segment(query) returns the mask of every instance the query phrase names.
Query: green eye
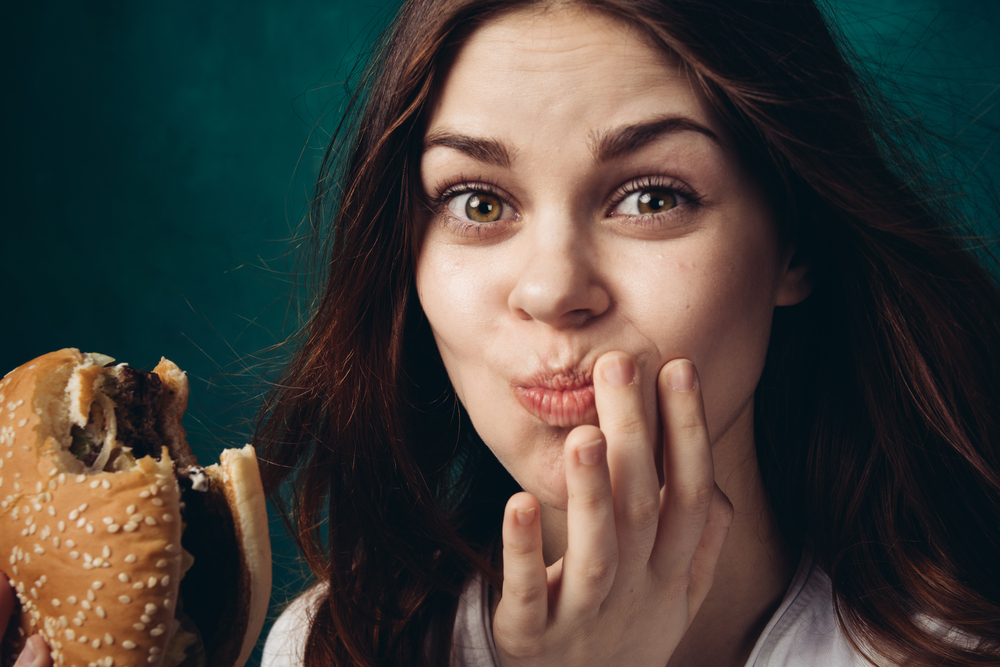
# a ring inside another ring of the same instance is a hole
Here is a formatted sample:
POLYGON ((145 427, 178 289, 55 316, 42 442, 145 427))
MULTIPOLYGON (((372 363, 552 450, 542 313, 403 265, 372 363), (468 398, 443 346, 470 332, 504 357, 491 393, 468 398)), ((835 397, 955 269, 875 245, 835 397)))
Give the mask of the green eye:
POLYGON ((486 192, 475 192, 469 194, 465 204, 465 214, 471 221, 484 223, 496 221, 500 219, 503 208, 503 202, 496 196, 486 192))
POLYGON ((677 205, 676 198, 674 194, 668 191, 662 190, 644 190, 639 193, 637 200, 637 207, 640 214, 651 214, 660 212, 671 209, 677 205))

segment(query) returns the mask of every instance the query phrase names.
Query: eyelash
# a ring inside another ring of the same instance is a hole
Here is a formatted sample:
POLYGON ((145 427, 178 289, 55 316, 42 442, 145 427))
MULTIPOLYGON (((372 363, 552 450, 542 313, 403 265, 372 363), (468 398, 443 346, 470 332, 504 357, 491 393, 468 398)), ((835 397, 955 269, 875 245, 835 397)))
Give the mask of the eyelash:
MULTIPOLYGON (((606 217, 625 217, 643 220, 642 225, 652 225, 662 220, 666 216, 677 215, 676 208, 683 206, 694 207, 701 203, 702 197, 688 186, 674 179, 666 179, 650 176, 632 178, 616 189, 607 208, 606 217), (644 190, 660 190, 680 196, 683 201, 677 203, 675 207, 661 213, 632 215, 624 214, 613 215, 613 211, 628 197, 644 190)), ((482 236, 483 232, 508 219, 503 218, 493 223, 478 223, 459 218, 448 210, 448 203, 452 199, 463 194, 478 192, 484 192, 499 198, 504 206, 514 208, 516 220, 521 218, 516 209, 510 202, 511 198, 500 189, 495 182, 479 179, 471 181, 461 176, 457 181, 440 186, 437 193, 429 197, 432 212, 436 215, 448 218, 451 225, 455 226, 460 234, 482 236)))

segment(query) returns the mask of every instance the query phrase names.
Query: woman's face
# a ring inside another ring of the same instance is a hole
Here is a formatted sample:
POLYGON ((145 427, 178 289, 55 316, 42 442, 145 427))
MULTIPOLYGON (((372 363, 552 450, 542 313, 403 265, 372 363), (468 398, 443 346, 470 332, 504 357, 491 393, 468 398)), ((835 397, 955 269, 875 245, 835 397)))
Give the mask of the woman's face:
POLYGON ((562 444, 572 426, 598 422, 593 399, 592 373, 598 356, 613 349, 628 352, 637 359, 652 433, 660 432, 656 395, 656 374, 667 361, 684 356, 698 368, 713 447, 734 439, 744 443, 752 429, 752 396, 763 366, 774 306, 803 299, 800 270, 788 270, 790 252, 780 246, 768 202, 728 147, 727 135, 679 65, 628 26, 589 10, 563 8, 511 13, 476 30, 457 52, 429 118, 420 175, 432 210, 422 222, 416 288, 454 388, 482 438, 523 488, 554 508, 566 507, 562 444))

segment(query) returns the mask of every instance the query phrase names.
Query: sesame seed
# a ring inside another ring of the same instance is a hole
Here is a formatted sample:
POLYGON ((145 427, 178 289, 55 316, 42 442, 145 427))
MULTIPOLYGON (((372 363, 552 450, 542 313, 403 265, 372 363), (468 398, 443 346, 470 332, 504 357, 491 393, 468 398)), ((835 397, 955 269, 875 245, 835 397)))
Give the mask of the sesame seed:
POLYGON ((127 649, 131 650, 136 648, 136 644, 130 640, 125 640, 122 642, 122 646, 127 649))
POLYGON ((59 521, 57 524, 57 529, 61 532, 65 532, 66 528, 66 525, 64 521, 59 521))
POLYGON ((87 562, 83 562, 82 566, 85 570, 89 570, 93 569, 93 567, 92 563, 87 562))
POLYGON ((138 529, 139 525, 138 523, 132 522, 131 521, 127 523, 121 528, 126 532, 129 533, 133 532, 138 529))
POLYGON ((156 612, 158 608, 157 607, 154 603, 147 603, 144 609, 147 614, 152 614, 156 612))
MULTIPOLYGON (((99 605, 95 607, 95 611, 100 618, 106 618, 106 612, 102 606, 99 605)), ((113 643, 112 641, 108 641, 107 636, 104 640, 108 643, 113 643)))
POLYGON ((131 597, 130 597, 126 595, 122 595, 118 597, 119 602, 120 602, 124 604, 128 604, 132 602, 131 597))
POLYGON ((65 484, 66 477, 65 473, 59 473, 57 479, 59 484, 65 484))
POLYGON ((39 599, 38 593, 36 588, 32 587, 29 592, 34 599, 39 599))
POLYGON ((164 548, 168 553, 173 553, 177 551, 177 545, 170 543, 171 544, 167 544, 164 548))
POLYGON ((163 506, 164 502, 161 498, 155 498, 151 501, 153 505, 159 506, 163 506))
POLYGON ((98 557, 93 560, 94 567, 98 567, 102 566, 103 562, 104 562, 102 558, 98 557))
POLYGON ((73 618, 71 621, 72 624, 78 627, 82 626, 83 622, 81 619, 77 617, 78 618, 73 618))
POLYGON ((160 582, 163 587, 167 587, 169 585, 170 581, 170 575, 166 575, 161 578, 160 582))
POLYGON ((133 554, 129 554, 123 559, 127 563, 134 563, 137 561, 137 557, 133 554))
POLYGON ((68 640, 72 640, 71 641, 75 639, 75 634, 74 630, 70 629, 66 629, 68 630, 65 630, 65 636, 68 640))
POLYGON ((165 513, 161 517, 164 522, 170 523, 174 521, 174 517, 171 514, 165 513))
POLYGON ((86 526, 86 531, 89 535, 94 533, 94 527, 92 523, 88 523, 86 526))
POLYGON ((75 479, 76 484, 77 483, 82 483, 86 479, 85 475, 81 474, 79 474, 75 479))
POLYGON ((135 513, 137 514, 132 515, 130 519, 130 521, 136 522, 140 522, 144 520, 144 515, 140 513, 135 513))
POLYGON ((96 596, 93 590, 88 590, 87 593, 87 598, 90 602, 94 602, 96 600, 96 596))
POLYGON ((170 562, 165 559, 161 559, 156 562, 156 567, 159 568, 164 568, 168 566, 170 562))
POLYGON ((66 539, 66 546, 70 548, 74 548, 76 546, 74 540, 70 539, 66 539))
POLYGON ((108 526, 107 531, 110 533, 117 533, 120 529, 121 527, 117 524, 112 524, 108 526))
POLYGON ((82 528, 86 523, 86 519, 83 517, 79 517, 76 521, 76 528, 82 528))
POLYGON ((101 480, 101 486, 106 490, 110 489, 111 488, 111 484, 108 479, 105 479, 101 480))
POLYGON ((34 549, 34 553, 35 553, 39 555, 43 555, 46 553, 44 548, 38 545, 35 545, 34 549))
POLYGON ((153 629, 152 628, 149 632, 150 636, 156 637, 161 635, 165 632, 162 628, 158 627, 153 629))
POLYGON ((145 586, 140 580, 139 582, 135 582, 133 585, 133 589, 138 590, 145 588, 145 586))
POLYGON ((95 590, 99 590, 103 587, 103 583, 99 581, 94 581, 92 584, 92 588, 95 590))
POLYGON ((134 514, 136 511, 136 505, 132 504, 126 508, 126 512, 129 516, 130 515, 134 514))
POLYGON ((76 640, 80 643, 87 643, 88 639, 85 635, 80 637, 76 640))
POLYGON ((102 554, 103 558, 107 559, 111 557, 111 552, 110 548, 106 544, 102 549, 102 554))
MULTIPOLYGON (((69 596, 66 601, 70 604, 76 604, 78 599, 74 596, 69 596)), ((82 612, 77 612, 79 613, 77 614, 82 616, 82 612)))
POLYGON ((132 627, 137 631, 141 631, 145 630, 145 624, 141 623, 134 623, 132 627))
POLYGON ((44 526, 40 534, 40 538, 44 540, 48 538, 50 536, 51 532, 50 528, 48 526, 44 526))
POLYGON ((52 540, 53 544, 56 548, 60 547, 60 539, 58 536, 54 536, 52 540))
POLYGON ((89 563, 92 563, 93 559, 93 557, 88 553, 84 553, 84 560, 89 563))
POLYGON ((149 615, 145 614, 144 614, 140 616, 140 620, 144 623, 150 623, 152 619, 149 615))
POLYGON ((54 606, 57 607, 61 606, 61 601, 58 599, 52 599, 51 603, 53 607, 54 606))
POLYGON ((115 522, 113 517, 107 516, 109 517, 104 517, 102 520, 105 525, 110 525, 114 523, 115 522))
POLYGON ((53 517, 56 515, 56 511, 54 506, 53 505, 49 505, 46 510, 49 515, 53 517))
POLYGON ((94 480, 89 485, 91 489, 95 489, 100 485, 100 481, 98 480, 94 480))
POLYGON ((147 525, 154 526, 158 523, 155 518, 154 518, 150 516, 145 516, 144 521, 147 525))
POLYGON ((79 603, 83 609, 88 610, 88 611, 92 609, 92 607, 91 603, 87 600, 83 600, 79 603))
POLYGON ((119 581, 123 583, 128 583, 130 582, 130 578, 127 573, 122 572, 124 573, 119 573, 118 578, 119 581))
POLYGON ((151 493, 147 490, 143 490, 145 491, 140 492, 139 496, 144 499, 149 498, 150 494, 151 493))
POLYGON ((161 652, 161 648, 157 646, 150 647, 149 652, 149 653, 154 655, 159 653, 161 652))
POLYGON ((108 644, 114 644, 114 638, 110 633, 106 633, 103 638, 105 643, 108 644))
POLYGON ((91 646, 95 649, 97 649, 101 647, 102 643, 100 639, 98 638, 99 639, 95 639, 91 642, 91 646))
POLYGON ((151 588, 155 586, 157 582, 156 577, 150 576, 147 582, 147 585, 151 588))

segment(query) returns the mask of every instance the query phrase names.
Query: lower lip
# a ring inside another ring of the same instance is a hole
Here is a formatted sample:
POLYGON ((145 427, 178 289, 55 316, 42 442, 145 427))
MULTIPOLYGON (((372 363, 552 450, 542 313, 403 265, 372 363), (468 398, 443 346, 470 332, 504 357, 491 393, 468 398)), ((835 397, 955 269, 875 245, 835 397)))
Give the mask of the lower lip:
POLYGON ((569 389, 554 389, 543 387, 517 387, 518 402, 532 415, 552 426, 563 427, 571 427, 583 424, 597 424, 596 408, 593 385, 589 384, 581 387, 569 389))

